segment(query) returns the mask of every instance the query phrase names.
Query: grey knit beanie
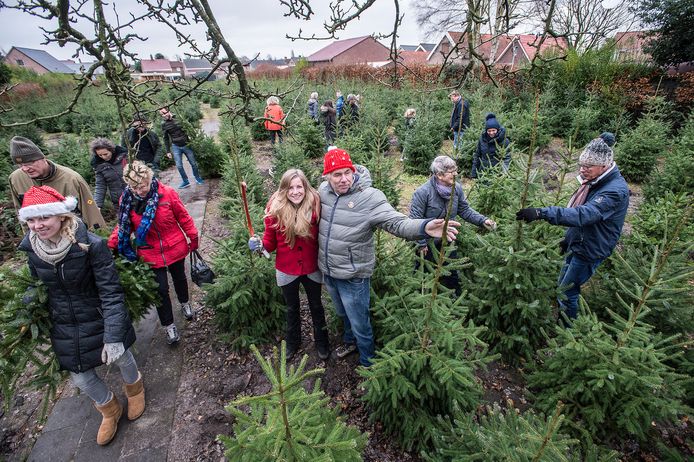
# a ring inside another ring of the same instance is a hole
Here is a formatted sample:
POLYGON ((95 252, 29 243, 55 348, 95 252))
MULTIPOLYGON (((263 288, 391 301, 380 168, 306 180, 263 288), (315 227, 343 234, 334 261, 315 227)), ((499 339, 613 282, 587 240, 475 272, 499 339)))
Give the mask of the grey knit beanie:
POLYGON ((19 136, 14 136, 10 142, 10 154, 14 163, 19 165, 45 158, 44 154, 30 139, 19 136))
POLYGON ((613 164, 613 151, 605 142, 602 138, 596 138, 589 142, 588 144, 584 149, 579 158, 579 164, 598 165, 606 166, 613 164))

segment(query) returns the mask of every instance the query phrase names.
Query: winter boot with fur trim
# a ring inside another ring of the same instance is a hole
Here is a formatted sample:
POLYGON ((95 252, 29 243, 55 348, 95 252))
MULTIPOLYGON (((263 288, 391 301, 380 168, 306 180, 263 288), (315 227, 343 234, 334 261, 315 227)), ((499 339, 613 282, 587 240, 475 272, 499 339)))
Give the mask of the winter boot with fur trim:
POLYGON ((117 430, 118 422, 122 414, 123 409, 114 394, 111 394, 111 399, 103 405, 99 405, 95 404, 96 409, 102 414, 102 421, 97 434, 97 445, 106 445, 112 441, 116 434, 117 430))
POLYGON ((138 372, 138 380, 132 384, 124 384, 123 389, 127 397, 128 403, 127 418, 132 421, 135 420, 141 416, 145 409, 145 392, 141 373, 138 372))

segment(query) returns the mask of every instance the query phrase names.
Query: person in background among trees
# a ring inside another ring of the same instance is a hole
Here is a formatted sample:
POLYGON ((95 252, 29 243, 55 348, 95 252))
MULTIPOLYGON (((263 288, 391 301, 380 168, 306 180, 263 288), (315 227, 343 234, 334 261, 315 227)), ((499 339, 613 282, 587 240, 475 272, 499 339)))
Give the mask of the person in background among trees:
POLYGON ((265 120, 265 127, 269 134, 271 143, 273 146, 275 143, 276 136, 280 144, 283 140, 283 134, 282 132, 285 115, 279 103, 279 98, 275 96, 272 96, 267 99, 267 104, 263 117, 270 120, 265 120))
POLYGON ((108 244, 110 248, 130 261, 134 261, 139 257, 151 266, 158 284, 161 302, 157 309, 160 322, 165 329, 168 343, 173 344, 179 342, 180 338, 175 324, 169 290, 167 271, 171 274, 175 290, 182 312, 187 320, 192 320, 195 316, 195 311, 190 303, 185 268, 185 259, 188 254, 198 248, 199 239, 197 230, 194 223, 174 189, 161 183, 155 178, 152 170, 140 161, 135 161, 125 167, 124 178, 127 185, 122 196, 118 220, 118 224, 111 234, 108 244), (131 234, 135 235, 135 250, 132 246, 131 234))
MULTIPOLYGON (((370 280, 375 264, 375 254, 373 232, 375 228, 381 228, 392 234, 411 240, 442 236, 444 219, 411 219, 395 210, 380 190, 373 188, 369 171, 363 166, 353 164, 348 152, 332 146, 325 155, 323 176, 325 180, 318 189, 321 201, 321 216, 319 228, 319 267, 324 276, 324 282, 334 304, 337 315, 342 319, 344 328, 343 344, 336 349, 336 357, 341 358, 358 350, 361 364, 368 367, 375 354, 375 346, 369 311, 370 297, 370 280)), ((447 236, 449 241, 454 240, 460 223, 450 220, 447 236)))
POLYGON ((611 148, 613 148, 616 142, 616 138, 614 134, 610 132, 604 132, 598 136, 611 148))
POLYGON ((471 178, 477 178, 478 174, 487 168, 494 167, 502 161, 501 156, 503 156, 503 167, 504 171, 508 170, 511 160, 511 151, 509 148, 510 141, 506 136, 505 128, 501 126, 492 112, 486 116, 485 125, 485 130, 481 135, 478 141, 476 149, 473 155, 472 163, 471 178))
POLYGON ((121 141, 121 145, 129 149, 133 149, 135 153, 135 158, 143 162, 152 170, 157 177, 160 170, 160 161, 162 153, 161 143, 157 134, 148 128, 149 123, 146 117, 142 114, 136 112, 130 127, 123 136, 121 141))
POLYGON ((450 129, 453 133, 454 139, 454 149, 458 149, 458 144, 467 129, 470 125, 469 101, 463 99, 459 91, 454 89, 449 95, 450 99, 453 104, 453 109, 450 122, 450 129))
POLYGON ((336 94, 336 110, 337 118, 340 118, 343 114, 344 98, 341 91, 337 89, 336 94))
MULTIPOLYGON (((496 229, 496 222, 480 214, 470 207, 465 197, 462 186, 455 181, 458 172, 456 162, 450 157, 443 155, 435 158, 430 167, 432 174, 429 180, 415 191, 411 203, 409 216, 414 219, 431 218, 445 218, 449 201, 451 197, 452 187, 455 182, 455 194, 452 205, 451 220, 457 216, 463 220, 482 228, 490 230, 496 229)), ((443 285, 455 291, 456 295, 461 295, 460 283, 457 271, 453 270, 451 274, 442 278, 443 285)), ((435 262, 427 239, 417 241, 418 252, 422 254, 427 261, 435 262)), ((440 252, 443 247, 441 239, 434 239, 433 244, 440 252)), ((454 249, 449 256, 450 260, 457 258, 457 253, 454 249)), ((419 267, 419 262, 416 262, 415 270, 419 267)))
POLYGON ((90 149, 92 156, 90 163, 95 173, 95 191, 94 198, 97 206, 101 209, 103 208, 107 188, 109 192, 111 201, 115 209, 118 209, 120 197, 125 187, 125 183, 122 176, 124 167, 127 162, 127 149, 120 146, 116 146, 113 142, 106 138, 96 138, 90 144, 90 149))
POLYGON ((308 114, 310 118, 317 122, 319 121, 318 106, 318 92, 312 92, 308 101, 308 114))
POLYGON ((302 284, 306 293, 314 329, 314 341, 320 358, 324 360, 328 358, 330 353, 328 336, 323 305, 321 301, 322 275, 318 267, 318 226, 320 218, 320 199, 317 192, 309 183, 303 171, 296 169, 291 169, 283 174, 278 189, 271 197, 265 209, 265 231, 261 238, 254 235, 249 241, 249 248, 253 251, 259 251, 263 248, 270 252, 276 250, 276 272, 277 284, 281 289, 287 306, 286 321, 287 358, 291 358, 301 347, 301 325, 299 288, 302 284))
POLYGON ((560 243, 561 254, 569 252, 559 276, 559 285, 565 294, 565 300, 559 300, 560 306, 569 319, 576 319, 578 312, 578 301, 581 286, 587 282, 601 263, 611 254, 617 243, 621 234, 629 203, 629 191, 628 186, 613 159, 613 151, 600 137, 591 141, 584 149, 579 158, 580 175, 578 179, 582 186, 571 197, 567 207, 524 208, 518 211, 515 218, 529 222, 542 219, 554 225, 561 225, 567 227, 564 239, 560 243))
POLYGON ((347 109, 345 113, 348 115, 348 122, 350 127, 359 121, 360 113, 359 99, 357 95, 352 94, 348 94, 347 99, 347 109))
MULTIPOLYGON (((404 127, 406 131, 413 129, 415 124, 416 118, 416 108, 407 108, 404 114, 404 127)), ((402 153, 400 161, 405 161, 406 157, 405 155, 404 142, 404 135, 401 144, 403 147, 402 153)))
POLYGON ((203 184, 204 182, 199 172, 194 153, 188 145, 189 139, 187 135, 168 108, 163 108, 159 110, 163 120, 161 127, 168 157, 173 156, 177 169, 181 177, 182 182, 177 189, 184 189, 190 187, 190 182, 183 166, 183 155, 184 153, 190 165, 197 184, 203 184))
POLYGON ((336 111, 333 106, 333 102, 330 100, 326 100, 320 108, 320 120, 324 127, 324 135, 328 146, 333 145, 336 135, 336 128, 337 120, 336 111))
MULTIPOLYGON (((98 236, 88 232, 83 222, 72 213, 78 201, 72 196, 65 197, 50 186, 33 186, 24 195, 22 207, 19 211, 19 219, 28 224, 29 232, 19 246, 19 250, 26 252, 31 275, 44 283, 48 292, 48 306, 52 322, 50 333, 52 347, 61 369, 69 371, 74 384, 94 401, 95 407, 103 416, 97 435, 97 444, 106 445, 114 438, 123 409, 118 400, 94 369, 103 364, 116 364, 120 369, 128 402, 127 419, 134 420, 141 416, 145 408, 145 395, 143 381, 130 348, 135 341, 135 332, 125 305, 125 297, 111 253, 103 240, 98 236)), ((25 297, 35 297, 31 288, 25 297)))
MULTIPOLYGON (((13 203, 17 210, 21 207, 24 194, 33 186, 49 186, 64 196, 71 196, 77 199, 76 213, 89 228, 95 229, 104 228, 106 225, 101 213, 94 200, 89 186, 80 174, 67 167, 55 163, 46 159, 44 154, 30 139, 16 135, 10 142, 10 155, 13 162, 18 168, 9 175, 9 188, 13 203)), ((25 233, 28 229, 25 223, 20 223, 25 233)))

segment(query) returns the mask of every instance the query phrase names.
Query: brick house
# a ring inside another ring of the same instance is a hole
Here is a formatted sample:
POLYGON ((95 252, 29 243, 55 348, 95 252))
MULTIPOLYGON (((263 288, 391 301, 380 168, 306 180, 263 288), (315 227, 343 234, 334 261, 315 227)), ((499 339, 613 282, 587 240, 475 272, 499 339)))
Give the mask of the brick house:
POLYGON ((390 55, 390 49, 374 39, 370 36, 360 37, 336 41, 319 50, 306 58, 308 62, 311 66, 321 67, 331 65, 343 65, 358 64, 381 63, 387 61, 390 55))
MULTIPOLYGON (((547 37, 540 47, 540 36, 532 34, 500 35, 495 37, 491 34, 480 34, 480 41, 475 50, 488 64, 501 66, 513 69, 523 66, 533 60, 537 53, 545 54, 568 49, 568 44, 564 38, 547 37)), ((427 60, 428 64, 442 64, 446 55, 450 54, 447 62, 465 65, 469 62, 467 39, 462 32, 448 31, 429 53, 427 60)))
POLYGON ((48 73, 75 74, 74 70, 45 51, 41 50, 22 47, 15 47, 13 46, 5 57, 5 63, 16 66, 22 67, 33 71, 40 75, 48 73))
POLYGON ((615 47, 613 57, 615 61, 623 62, 646 63, 652 60, 651 56, 643 50, 649 39, 644 31, 633 31, 631 32, 617 32, 614 37, 615 47))

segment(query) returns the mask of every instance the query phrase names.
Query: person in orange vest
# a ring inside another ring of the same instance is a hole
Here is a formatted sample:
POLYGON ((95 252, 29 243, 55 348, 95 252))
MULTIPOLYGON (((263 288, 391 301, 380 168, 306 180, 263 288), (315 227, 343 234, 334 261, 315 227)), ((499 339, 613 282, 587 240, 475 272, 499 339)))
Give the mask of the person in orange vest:
POLYGON ((267 99, 267 106, 264 113, 264 119, 270 119, 265 121, 265 128, 269 131, 270 140, 273 145, 275 144, 275 137, 281 144, 283 139, 282 132, 285 115, 279 103, 279 98, 275 96, 272 96, 267 99))

